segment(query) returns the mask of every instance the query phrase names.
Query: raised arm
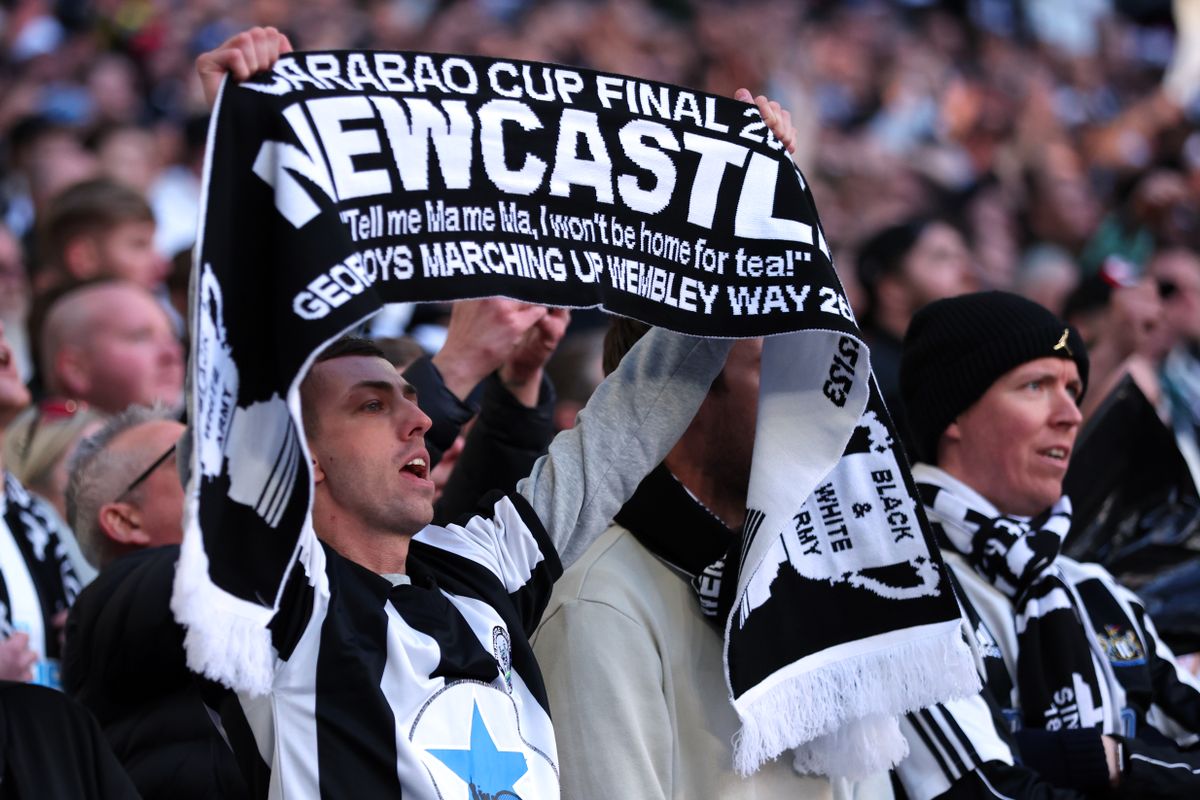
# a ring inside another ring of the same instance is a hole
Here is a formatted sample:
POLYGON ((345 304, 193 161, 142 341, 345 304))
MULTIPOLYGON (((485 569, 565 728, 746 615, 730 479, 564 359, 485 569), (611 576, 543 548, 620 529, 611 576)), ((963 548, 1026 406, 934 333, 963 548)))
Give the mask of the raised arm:
POLYGON ((724 363, 733 340, 700 339, 654 328, 631 349, 618 368, 598 388, 580 414, 577 425, 554 438, 547 455, 539 459, 529 477, 518 485, 518 491, 528 500, 545 527, 565 567, 572 563, 604 529, 648 472, 660 463, 688 426, 724 363))
POLYGON ((216 48, 203 54, 196 59, 195 65, 203 90, 206 102, 210 108, 214 105, 222 80, 227 72, 236 80, 245 80, 257 73, 271 68, 281 55, 292 52, 292 47, 286 35, 272 27, 255 27, 232 36, 216 48))

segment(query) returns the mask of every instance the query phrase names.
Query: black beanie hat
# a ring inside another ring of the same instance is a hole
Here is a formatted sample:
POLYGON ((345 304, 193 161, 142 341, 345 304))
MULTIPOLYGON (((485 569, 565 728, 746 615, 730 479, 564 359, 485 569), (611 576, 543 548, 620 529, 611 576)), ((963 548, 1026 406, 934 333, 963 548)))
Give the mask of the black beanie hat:
POLYGON ((936 464, 937 446, 942 433, 960 413, 972 406, 999 377, 1023 363, 1045 357, 1073 358, 1086 392, 1089 364, 1085 346, 1078 332, 1042 306, 1018 295, 997 291, 987 291, 938 300, 924 307, 914 317, 905 336, 900 368, 900 387, 909 427, 919 460, 936 464))

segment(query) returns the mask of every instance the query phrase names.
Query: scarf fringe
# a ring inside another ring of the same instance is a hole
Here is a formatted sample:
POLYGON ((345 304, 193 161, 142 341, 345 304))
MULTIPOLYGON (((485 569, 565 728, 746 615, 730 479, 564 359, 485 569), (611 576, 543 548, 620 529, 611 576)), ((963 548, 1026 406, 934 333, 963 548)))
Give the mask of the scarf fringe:
POLYGON ((894 716, 980 691, 981 683, 959 621, 938 624, 937 633, 838 660, 796 675, 776 677, 776 683, 748 704, 735 703, 743 726, 734 739, 734 767, 743 776, 749 776, 764 763, 795 747, 795 765, 798 771, 856 780, 891 768, 907 755, 908 748, 894 716))
POLYGON ((273 614, 273 609, 242 600, 218 588, 208 577, 208 559, 201 546, 200 531, 194 530, 185 535, 176 572, 171 608, 177 621, 187 629, 184 643, 188 668, 233 690, 261 696, 270 692, 274 673, 275 655, 268 626, 273 614))

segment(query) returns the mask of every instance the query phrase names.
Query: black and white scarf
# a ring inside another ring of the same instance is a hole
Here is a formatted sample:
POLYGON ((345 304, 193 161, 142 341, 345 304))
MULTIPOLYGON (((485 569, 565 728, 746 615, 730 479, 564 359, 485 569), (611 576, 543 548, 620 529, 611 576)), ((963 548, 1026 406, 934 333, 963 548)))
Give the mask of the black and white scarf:
POLYGON ((1106 719, 1104 676, 1098 667, 1089 642, 1089 628, 1074 590, 1054 564, 1071 525, 1071 502, 1065 495, 1048 511, 1033 520, 1004 516, 978 494, 940 470, 921 464, 914 472, 930 520, 943 545, 963 555, 972 568, 1012 602, 1017 640, 1015 684, 1020 700, 1022 723, 1025 727, 1051 729, 1093 727, 1106 719))
POLYGON ((719 337, 770 336, 764 348, 757 434, 735 601, 726 632, 730 697, 744 725, 736 748, 737 767, 748 773, 790 747, 802 749, 806 769, 848 776, 885 769, 905 754, 895 715, 977 689, 977 677, 959 632, 959 616, 871 372, 869 357, 838 281, 808 187, 752 106, 668 85, 552 65, 443 55, 341 52, 288 55, 266 75, 222 89, 210 128, 201 229, 193 273, 189 410, 192 430, 184 540, 172 608, 188 629, 189 665, 238 689, 259 693, 270 689, 273 661, 266 627, 278 599, 256 597, 225 565, 245 561, 281 588, 297 558, 316 547, 309 513, 311 482, 298 398, 298 382, 321 347, 392 301, 437 301, 497 295, 538 303, 605 309, 679 331, 719 337), (206 530, 244 530, 245 549, 213 562, 206 530))
POLYGON ((31 493, 10 473, 0 472, 3 488, 0 498, 0 631, 0 640, 19 630, 29 635, 31 648, 44 658, 60 657, 59 638, 50 621, 55 615, 69 608, 82 588, 69 559, 61 537, 70 533, 60 530, 55 516, 41 499, 31 493))

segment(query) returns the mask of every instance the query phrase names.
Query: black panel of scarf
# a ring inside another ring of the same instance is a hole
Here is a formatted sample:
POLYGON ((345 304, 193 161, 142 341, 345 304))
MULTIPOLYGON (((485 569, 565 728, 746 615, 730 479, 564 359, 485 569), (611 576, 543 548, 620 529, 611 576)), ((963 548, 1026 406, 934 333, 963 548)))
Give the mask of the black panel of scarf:
POLYGON ((727 528, 723 522, 694 498, 664 465, 659 465, 645 477, 632 496, 617 514, 614 521, 629 530, 642 545, 677 570, 688 576, 704 614, 722 629, 732 607, 737 583, 738 554, 740 547, 740 534, 727 528))

